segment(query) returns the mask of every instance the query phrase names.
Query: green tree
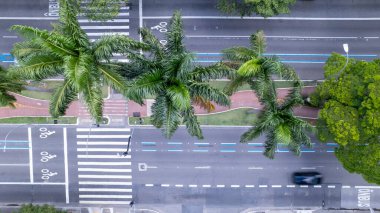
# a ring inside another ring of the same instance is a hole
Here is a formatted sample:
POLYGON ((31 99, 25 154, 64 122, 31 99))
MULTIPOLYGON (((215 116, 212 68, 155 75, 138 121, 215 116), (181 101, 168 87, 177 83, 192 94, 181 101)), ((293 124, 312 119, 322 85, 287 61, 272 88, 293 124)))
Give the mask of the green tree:
POLYGON ((348 64, 338 77, 329 78, 339 73, 346 61, 345 57, 335 53, 328 59, 324 68, 326 80, 317 87, 316 91, 312 96, 312 102, 317 106, 321 106, 317 128, 318 128, 318 137, 323 141, 333 140, 340 145, 335 152, 337 157, 343 165, 349 172, 353 172, 361 174, 368 182, 380 184, 380 138, 380 60, 368 62, 354 59, 350 59, 348 64))
POLYGON ((6 70, 0 66, 0 107, 7 106, 14 108, 14 103, 16 99, 12 94, 11 96, 10 92, 20 92, 23 88, 22 83, 13 79, 8 76, 6 70))
POLYGON ((125 4, 129 1, 125 0, 78 0, 79 5, 84 5, 82 6, 80 11, 85 15, 91 20, 96 21, 104 21, 111 20, 118 16, 121 6, 124 2, 125 4), (88 4, 83 4, 86 3, 88 4))
POLYGON ((54 206, 46 205, 38 206, 40 205, 27 204, 23 204, 19 210, 18 209, 17 213, 66 213, 66 211, 56 209, 54 206))
POLYGON ((275 16, 281 14, 286 14, 290 13, 289 7, 294 4, 297 0, 218 0, 217 7, 220 11, 229 15, 249 16, 253 14, 257 14, 263 17, 268 17, 275 16))
POLYGON ((199 138, 203 138, 199 123, 194 113, 194 108, 191 104, 199 104, 205 107, 210 106, 211 101, 221 105, 229 105, 229 99, 227 95, 212 87, 208 83, 209 79, 219 78, 227 74, 230 70, 221 64, 218 64, 207 67, 197 66, 194 62, 194 55, 186 50, 183 41, 184 36, 183 31, 183 25, 180 13, 175 12, 168 26, 168 31, 165 36, 167 43, 164 47, 149 29, 141 29, 141 33, 143 42, 150 46, 150 55, 146 57, 138 55, 130 58, 131 63, 124 67, 130 73, 139 70, 142 74, 133 79, 127 94, 128 97, 140 104, 143 104, 143 99, 148 96, 155 96, 155 102, 152 106, 152 114, 151 119, 154 126, 163 130, 164 135, 168 138, 172 136, 181 123, 185 124, 190 134, 199 138))
POLYGON ((90 113, 97 123, 101 122, 103 102, 101 86, 105 83, 125 95, 126 87, 125 79, 119 73, 120 65, 112 62, 111 59, 113 53, 118 53, 127 54, 134 49, 138 49, 145 46, 125 36, 107 36, 100 39, 95 42, 90 42, 85 32, 81 29, 77 20, 77 10, 75 7, 75 0, 60 0, 60 14, 59 23, 54 25, 54 29, 50 32, 46 30, 42 30, 27 26, 14 25, 11 29, 16 31, 26 39, 26 41, 15 44, 11 53, 18 59, 19 66, 14 66, 9 69, 12 76, 25 79, 40 80, 61 75, 65 78, 62 85, 57 88, 52 96, 50 103, 50 113, 55 118, 64 115, 69 105, 79 94, 83 99, 88 108, 90 113))
POLYGON ((293 69, 283 64, 275 57, 267 57, 263 55, 266 46, 265 35, 261 30, 252 35, 250 39, 250 48, 242 47, 235 47, 224 50, 224 57, 227 61, 226 64, 237 70, 226 90, 230 94, 238 88, 243 83, 247 82, 257 95, 264 108, 251 128, 241 136, 240 142, 247 142, 263 134, 267 136, 264 155, 270 158, 274 157, 278 144, 284 144, 298 156, 302 145, 311 146, 310 138, 307 135, 307 131, 311 131, 311 126, 306 122, 293 116, 293 108, 299 105, 304 104, 300 92, 302 86, 297 75, 293 69), (278 100, 274 82, 272 78, 273 75, 277 75, 289 80, 295 81, 294 88, 284 100, 278 100))

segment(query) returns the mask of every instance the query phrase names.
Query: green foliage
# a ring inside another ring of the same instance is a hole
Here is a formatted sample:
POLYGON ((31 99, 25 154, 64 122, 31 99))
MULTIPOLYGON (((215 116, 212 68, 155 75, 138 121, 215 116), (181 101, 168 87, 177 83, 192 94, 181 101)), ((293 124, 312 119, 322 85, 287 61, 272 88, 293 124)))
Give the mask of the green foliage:
POLYGON ((233 15, 248 16, 255 14, 259 15, 263 17, 268 17, 275 16, 281 14, 286 14, 290 13, 289 6, 293 5, 297 0, 218 0, 217 7, 220 11, 229 15, 233 15))
POLYGON ((168 43, 164 47, 149 29, 140 29, 143 42, 149 47, 149 54, 141 55, 137 54, 129 57, 131 63, 123 67, 126 72, 125 76, 129 78, 128 73, 139 71, 139 74, 134 77, 129 85, 127 96, 138 103, 143 105, 143 99, 149 96, 156 97, 155 102, 152 106, 152 112, 151 121, 154 126, 161 129, 166 137, 170 138, 181 123, 185 124, 190 135, 203 138, 199 123, 194 113, 193 104, 203 107, 208 107, 212 108, 212 103, 223 105, 229 105, 229 99, 227 95, 220 91, 211 87, 208 83, 210 79, 223 77, 228 74, 232 70, 220 63, 208 67, 196 66, 194 60, 194 55, 186 50, 183 40, 184 37, 182 20, 179 12, 175 12, 168 26, 168 33, 164 36, 168 43))
POLYGON ((64 115, 66 110, 70 104, 79 94, 84 101, 88 108, 90 113, 97 123, 101 122, 103 104, 101 87, 104 83, 123 94, 125 94, 127 89, 125 80, 119 73, 123 65, 119 63, 114 63, 110 60, 113 53, 118 53, 127 55, 142 48, 148 47, 125 36, 108 36, 91 43, 86 34, 80 27, 77 20, 78 6, 76 0, 60 0, 60 14, 59 23, 55 24, 52 31, 41 30, 27 26, 14 25, 11 29, 16 31, 26 39, 26 41, 15 44, 12 53, 19 62, 19 66, 12 66, 10 69, 10 76, 23 79, 40 80, 61 75, 64 77, 64 82, 55 91, 51 98, 50 108, 50 113, 54 118, 64 115))
POLYGON ((81 8, 81 12, 91 20, 96 21, 104 21, 111 20, 118 16, 120 9, 122 4, 129 2, 126 0, 78 0, 79 4, 86 5, 82 7, 81 8), (83 4, 83 3, 87 2, 87 4, 83 4))
POLYGON ((241 137, 240 142, 247 142, 256 138, 262 134, 266 134, 265 148, 264 155, 273 159, 278 145, 283 144, 296 154, 300 155, 301 146, 311 146, 311 141, 305 132, 311 131, 311 127, 307 122, 293 116, 293 108, 303 104, 303 100, 300 93, 302 84, 300 82, 298 77, 293 69, 283 64, 276 57, 267 57, 263 56, 266 44, 264 32, 260 31, 250 37, 250 48, 242 47, 235 47, 224 50, 224 59, 229 60, 228 66, 237 70, 225 90, 230 94, 243 84, 248 83, 253 90, 255 90, 259 100, 264 107, 253 124, 253 127, 246 132, 241 137), (275 84, 272 78, 273 75, 277 75, 289 80, 294 81, 294 88, 283 101, 277 100, 277 94, 275 88, 275 84))
POLYGON ((318 131, 318 137, 324 141, 332 140, 338 143, 339 146, 336 151, 336 155, 346 169, 350 172, 360 173, 368 182, 380 184, 380 167, 379 163, 380 157, 380 140, 379 142, 380 131, 380 64, 378 60, 369 62, 350 59, 348 64, 343 71, 346 57, 333 53, 324 67, 327 80, 318 86, 315 94, 311 97, 322 106, 320 113, 317 127, 318 131), (340 72, 339 78, 334 77, 340 72))
POLYGON ((21 206, 21 207, 18 211, 18 213, 66 213, 66 211, 59 210, 54 207, 55 206, 45 205, 42 206, 30 204, 25 204, 21 206))
POLYGON ((0 107, 8 106, 14 108, 14 103, 16 99, 12 94, 11 96, 10 92, 16 92, 14 93, 20 92, 23 88, 23 84, 17 80, 7 75, 7 73, 5 69, 3 69, 0 65, 0 107))

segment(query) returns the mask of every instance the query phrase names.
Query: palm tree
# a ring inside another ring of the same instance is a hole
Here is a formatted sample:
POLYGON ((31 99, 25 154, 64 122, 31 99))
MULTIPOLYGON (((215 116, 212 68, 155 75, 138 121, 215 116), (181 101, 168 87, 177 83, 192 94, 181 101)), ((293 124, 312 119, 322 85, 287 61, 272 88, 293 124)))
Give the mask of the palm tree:
POLYGON ((15 108, 14 103, 16 100, 16 99, 12 94, 11 96, 10 92, 20 92, 23 88, 22 83, 8 77, 5 69, 0 66, 0 107, 7 106, 14 108, 15 108))
POLYGON ((97 123, 101 121, 103 104, 101 87, 103 83, 124 94, 126 90, 126 85, 125 80, 119 73, 121 66, 116 63, 112 63, 111 58, 113 53, 120 53, 128 55, 131 51, 146 47, 146 46, 127 37, 119 35, 104 37, 94 42, 90 42, 86 34, 80 27, 76 17, 78 10, 76 6, 76 0, 60 0, 60 16, 58 24, 53 25, 54 29, 50 32, 27 26, 14 25, 11 29, 16 31, 21 35, 26 38, 26 41, 15 44, 12 53, 17 59, 20 66, 13 66, 10 70, 10 75, 25 79, 40 80, 61 75, 64 77, 63 83, 57 88, 52 96, 50 104, 50 113, 55 118, 64 115, 66 110, 71 102, 80 94, 88 108, 90 113, 97 123))
POLYGON ((224 58, 228 60, 225 64, 237 70, 231 81, 226 89, 229 94, 233 92, 244 83, 248 83, 256 93, 259 100, 264 106, 263 110, 259 115, 252 128, 242 135, 240 141, 247 142, 257 137, 262 134, 266 133, 267 137, 264 155, 273 159, 278 144, 283 144, 287 146, 299 156, 301 145, 311 146, 310 138, 304 132, 311 129, 310 125, 306 122, 295 117, 292 110, 294 107, 303 103, 300 93, 302 85, 295 71, 290 67, 280 62, 277 57, 268 57, 264 55, 266 45, 265 36, 262 31, 259 31, 250 37, 251 48, 241 47, 235 47, 224 50, 224 58), (281 104, 278 99, 274 82, 272 78, 273 75, 278 75, 285 79, 294 81, 294 88, 281 104))
POLYGON ((256 138, 262 134, 266 134, 265 148, 264 155, 272 159, 273 160, 278 144, 282 144, 287 146, 292 151, 296 154, 300 155, 301 146, 304 145, 311 148, 311 141, 309 137, 305 132, 309 131, 309 133, 312 129, 311 125, 307 122, 294 116, 292 109, 297 106, 303 104, 303 100, 300 94, 301 86, 299 82, 295 82, 295 86, 282 103, 278 101, 273 80, 271 83, 272 90, 266 92, 260 98, 261 103, 263 103, 264 107, 253 124, 253 127, 251 128, 241 136, 240 142, 244 143, 256 138))
POLYGON ((203 67, 195 65, 194 60, 194 55, 186 50, 183 41, 184 36, 183 31, 183 26, 180 13, 175 12, 170 22, 166 36, 167 43, 164 47, 155 36, 147 29, 140 29, 143 42, 149 45, 151 55, 144 57, 139 56, 131 57, 131 63, 126 68, 129 72, 138 69, 143 73, 133 80, 128 89, 127 96, 138 103, 143 105, 143 99, 149 95, 155 97, 155 102, 152 106, 152 113, 151 120, 153 125, 158 128, 162 128, 164 135, 169 138, 173 135, 176 130, 181 123, 185 124, 190 134, 199 138, 203 138, 199 123, 194 113, 194 108, 191 104, 198 104, 204 107, 212 108, 211 101, 221 105, 229 105, 229 100, 228 96, 215 88, 211 87, 208 83, 209 79, 219 78, 229 73, 231 70, 221 64, 217 64, 207 67, 203 67))

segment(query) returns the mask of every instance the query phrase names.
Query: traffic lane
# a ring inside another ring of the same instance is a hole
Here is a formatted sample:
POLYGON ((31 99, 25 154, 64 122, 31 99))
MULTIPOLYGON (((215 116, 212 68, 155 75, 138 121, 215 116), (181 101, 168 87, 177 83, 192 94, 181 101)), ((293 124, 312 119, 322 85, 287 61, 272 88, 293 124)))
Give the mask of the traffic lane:
MULTIPOLYGON (((288 15, 281 15, 279 16, 302 17, 379 17, 377 8, 380 8, 380 2, 373 0, 355 0, 351 1, 343 0, 336 0, 332 1, 328 0, 320 0, 316 1, 297 1, 294 5, 290 7, 291 13, 288 15)), ((202 0, 193 0, 190 2, 186 0, 170 1, 172 0, 156 0, 152 1, 144 1, 142 7, 144 16, 171 16, 175 10, 181 10, 182 15, 189 16, 226 16, 216 9, 217 0, 210 0, 206 1, 202 0)))
POLYGON ((19 0, 17 1, 0 1, 0 11, 1 17, 40 17, 44 16, 44 14, 49 12, 49 7, 51 12, 54 12, 51 10, 56 10, 58 7, 58 0, 48 0, 50 1, 42 0, 32 0, 34 1, 26 0, 19 0))
POLYGON ((18 203, 63 203, 65 200, 65 192, 64 186, 58 185, 28 185, 30 184, 22 185, 8 185, 0 184, 0 200, 4 203, 11 204, 18 203))
MULTIPOLYGON (((244 36, 249 35, 258 30, 263 30, 267 36, 280 36, 325 37, 379 37, 378 33, 376 29, 380 27, 380 21, 320 21, 298 20, 269 20, 225 19, 183 19, 184 29, 187 35, 198 35, 202 36, 206 35, 221 36, 219 35, 230 36, 244 36)), ((160 22, 168 22, 168 19, 158 17, 153 19, 144 19, 144 25, 150 28, 159 25, 160 22)))

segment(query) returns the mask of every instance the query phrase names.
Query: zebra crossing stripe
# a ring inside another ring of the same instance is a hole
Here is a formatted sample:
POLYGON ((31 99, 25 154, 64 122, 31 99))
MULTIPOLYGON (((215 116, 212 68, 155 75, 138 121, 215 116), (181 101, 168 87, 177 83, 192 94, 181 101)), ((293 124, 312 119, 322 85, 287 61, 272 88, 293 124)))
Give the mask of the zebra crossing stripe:
POLYGON ((77 148, 77 152, 122 152, 126 151, 126 148, 77 148))
POLYGON ((127 189, 111 188, 79 188, 79 191, 82 192, 132 192, 132 189, 127 189))
POLYGON ((129 128, 77 128, 77 132, 90 132, 88 131, 93 132, 108 132, 113 131, 111 132, 120 131, 131 131, 131 129, 129 128))
POLYGON ((130 135, 90 135, 86 134, 88 135, 77 135, 77 138, 89 138, 93 139, 100 138, 102 139, 107 138, 119 138, 117 139, 122 138, 126 138, 126 139, 130 137, 130 135))
POLYGON ((99 141, 93 142, 95 141, 91 142, 86 142, 80 141, 82 142, 77 142, 77 145, 123 145, 121 146, 126 145, 128 145, 128 142, 99 142, 101 141, 97 142, 99 141))
POLYGON ((78 171, 81 172, 87 171, 94 172, 117 172, 115 173, 124 172, 132 172, 132 170, 130 169, 115 169, 99 168, 78 168, 78 171))
POLYGON ((90 181, 79 181, 79 185, 126 185, 131 186, 132 184, 132 182, 106 182, 90 181))
POLYGON ((80 162, 82 161, 78 162, 78 165, 117 165, 115 166, 122 165, 127 165, 127 166, 129 165, 130 167, 131 163, 132 162, 80 162))
POLYGON ((130 203, 130 201, 86 201, 80 200, 79 203, 82 204, 102 204, 113 205, 111 204, 116 205, 129 205, 130 203))
POLYGON ((128 36, 129 34, 129 32, 102 32, 100 33, 85 33, 89 36, 100 36, 115 35, 124 35, 128 36))
POLYGON ((107 178, 112 179, 130 179, 133 177, 130 175, 110 175, 106 174, 108 175, 78 175, 78 178, 92 178, 109 179, 107 178))
POLYGON ((79 19, 78 22, 81 23, 97 23, 95 22, 102 23, 107 23, 111 22, 120 23, 125 23, 123 22, 129 23, 129 19, 116 19, 104 21, 91 21, 87 19, 79 19))
POLYGON ((130 159, 131 157, 131 155, 130 154, 126 156, 121 156, 117 155, 113 154, 115 155, 77 155, 77 158, 84 159, 93 159, 97 158, 104 159, 114 159, 112 158, 120 159, 125 158, 130 159))
POLYGON ((79 198, 111 198, 124 199, 122 198, 131 199, 132 197, 132 195, 79 195, 79 198))

